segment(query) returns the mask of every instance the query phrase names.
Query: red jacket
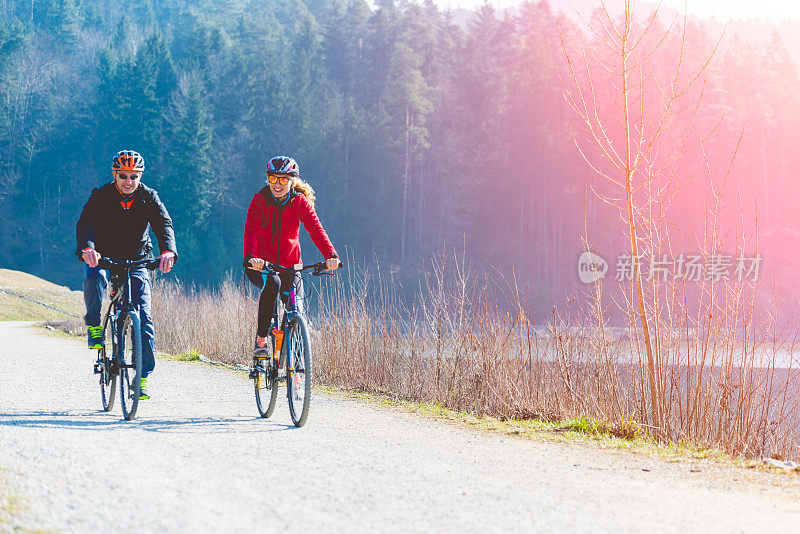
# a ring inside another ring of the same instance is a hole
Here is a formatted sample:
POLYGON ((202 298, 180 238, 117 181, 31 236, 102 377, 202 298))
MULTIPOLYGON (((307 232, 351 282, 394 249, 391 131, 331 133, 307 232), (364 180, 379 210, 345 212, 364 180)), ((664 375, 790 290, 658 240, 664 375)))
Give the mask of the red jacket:
POLYGON ((285 267, 290 267, 302 262, 299 238, 300 222, 304 225, 314 243, 326 259, 337 256, 336 251, 321 224, 313 206, 304 195, 293 190, 289 192, 290 197, 286 203, 279 205, 267 186, 253 196, 249 207, 244 230, 244 249, 245 261, 251 257, 257 257, 285 267))

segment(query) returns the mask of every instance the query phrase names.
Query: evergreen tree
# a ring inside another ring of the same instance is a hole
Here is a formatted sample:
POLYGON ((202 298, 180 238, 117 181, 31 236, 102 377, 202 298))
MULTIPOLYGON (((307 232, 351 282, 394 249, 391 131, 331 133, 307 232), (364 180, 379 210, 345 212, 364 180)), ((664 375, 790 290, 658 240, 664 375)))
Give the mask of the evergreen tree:
POLYGON ((210 174, 212 146, 212 133, 201 82, 196 74, 188 74, 181 79, 169 116, 172 132, 169 142, 168 156, 171 163, 163 181, 164 196, 169 202, 170 210, 176 226, 192 232, 200 227, 207 217, 211 202, 207 195, 211 178, 210 174))
POLYGON ((419 161, 422 150, 428 148, 428 134, 425 124, 426 115, 432 111, 432 105, 427 96, 428 88, 420 70, 422 60, 406 43, 398 43, 392 56, 384 100, 389 114, 393 117, 392 134, 398 158, 403 162, 395 167, 402 169, 402 187, 401 192, 402 204, 400 221, 400 245, 401 269, 405 270, 408 235, 408 223, 410 175, 414 163, 419 161))

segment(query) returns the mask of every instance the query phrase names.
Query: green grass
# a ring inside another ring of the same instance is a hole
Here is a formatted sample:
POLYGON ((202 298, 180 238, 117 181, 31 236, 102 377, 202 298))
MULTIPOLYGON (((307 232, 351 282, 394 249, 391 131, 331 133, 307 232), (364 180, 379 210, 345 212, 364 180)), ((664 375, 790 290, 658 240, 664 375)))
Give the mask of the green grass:
POLYGON ((10 527, 9 522, 15 517, 27 511, 28 507, 25 499, 12 493, 12 489, 8 474, 5 469, 0 468, 0 531, 5 527, 10 527))
POLYGON ((192 350, 175 355, 174 354, 174 359, 181 361, 198 361, 200 358, 200 353, 196 350, 192 350))
POLYGON ((647 432, 640 424, 634 421, 627 421, 611 423, 606 422, 595 419, 582 417, 565 421, 559 430, 569 431, 586 434, 594 436, 611 436, 633 441, 647 438, 647 432))
POLYGON ((72 315, 82 316, 84 312, 83 296, 81 291, 71 291, 66 287, 57 285, 38 277, 23 272, 4 269, 0 269, 0 287, 5 290, 0 292, 0 320, 38 321, 61 320, 68 318, 72 315))
POLYGON ((639 445, 655 445, 656 443, 639 424, 634 422, 614 423, 606 423, 595 419, 583 418, 564 420, 525 419, 520 420, 483 416, 451 410, 436 403, 403 400, 380 394, 321 386, 322 391, 335 395, 367 401, 397 408, 404 411, 479 430, 509 435, 532 438, 563 441, 588 441, 620 448, 629 448, 639 445))
MULTIPOLYGON (((0 513, 10 515, 22 513, 28 509, 28 507, 24 498, 13 495, 5 496, 0 499, 0 513)), ((3 522, 2 516, 0 516, 0 523, 3 522)))
POLYGON ((42 321, 63 319, 70 316, 39 304, 44 304, 71 314, 81 316, 84 312, 83 296, 81 292, 60 290, 20 288, 7 288, 16 295, 0 292, 0 320, 7 321, 42 321))
POLYGON ((176 354, 165 353, 160 351, 157 356, 168 360, 177 361, 194 362, 200 360, 201 354, 197 350, 194 349, 176 354))

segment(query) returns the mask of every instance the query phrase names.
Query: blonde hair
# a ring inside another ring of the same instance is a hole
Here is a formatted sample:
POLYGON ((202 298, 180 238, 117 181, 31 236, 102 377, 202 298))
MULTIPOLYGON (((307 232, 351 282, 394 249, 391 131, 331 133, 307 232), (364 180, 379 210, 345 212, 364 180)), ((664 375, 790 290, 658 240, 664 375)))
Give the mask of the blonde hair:
POLYGON ((295 191, 304 195, 313 207, 315 200, 315 193, 313 187, 305 181, 298 177, 294 177, 292 187, 295 191))

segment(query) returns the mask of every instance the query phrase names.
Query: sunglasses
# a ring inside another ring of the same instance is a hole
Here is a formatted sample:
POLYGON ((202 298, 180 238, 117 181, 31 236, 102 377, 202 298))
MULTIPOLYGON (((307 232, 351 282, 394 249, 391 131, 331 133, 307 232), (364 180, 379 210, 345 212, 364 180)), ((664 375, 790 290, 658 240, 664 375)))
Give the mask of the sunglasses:
POLYGON ((141 176, 142 175, 129 175, 122 173, 118 172, 116 175, 119 179, 124 180, 130 179, 134 181, 138 180, 141 176))
POLYGON ((284 175, 268 174, 268 182, 271 184, 275 184, 280 183, 280 185, 287 185, 291 179, 291 177, 284 175))

